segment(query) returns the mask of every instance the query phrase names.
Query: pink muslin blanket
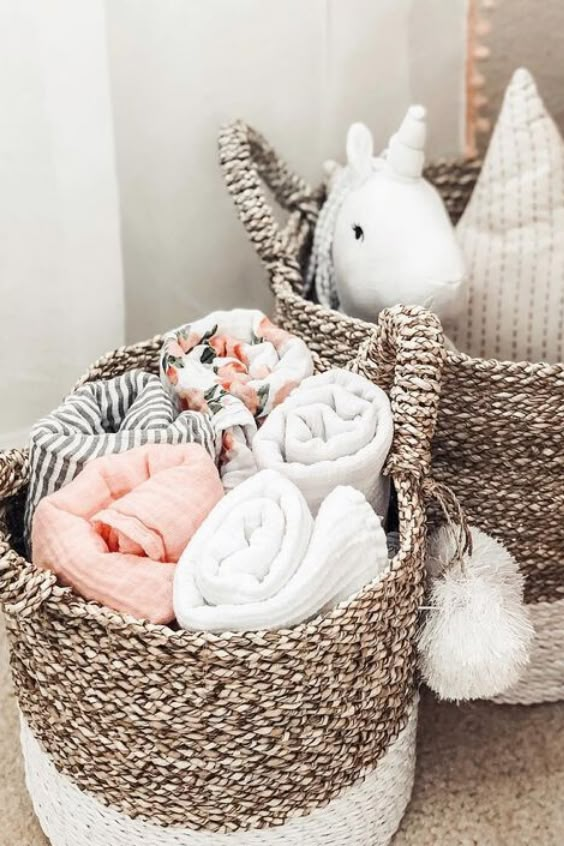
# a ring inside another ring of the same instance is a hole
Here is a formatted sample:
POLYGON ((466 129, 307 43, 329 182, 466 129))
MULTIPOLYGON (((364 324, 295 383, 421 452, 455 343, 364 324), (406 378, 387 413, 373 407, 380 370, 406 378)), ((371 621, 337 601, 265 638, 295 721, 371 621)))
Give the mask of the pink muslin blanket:
POLYGON ((54 571, 62 584, 71 586, 86 599, 95 600, 114 609, 154 623, 167 623, 173 620, 172 587, 175 565, 191 537, 213 507, 223 495, 223 489, 216 466, 204 448, 195 444, 176 445, 150 444, 120 454, 104 456, 94 460, 70 483, 41 501, 35 512, 32 529, 33 564, 54 571))

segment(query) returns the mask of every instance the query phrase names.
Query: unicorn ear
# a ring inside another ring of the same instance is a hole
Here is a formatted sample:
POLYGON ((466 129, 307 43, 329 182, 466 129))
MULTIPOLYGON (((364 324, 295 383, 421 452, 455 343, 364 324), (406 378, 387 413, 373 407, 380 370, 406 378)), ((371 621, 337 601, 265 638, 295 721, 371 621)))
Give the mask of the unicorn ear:
POLYGON ((370 174, 372 165, 373 149, 373 140, 372 135, 368 127, 361 123, 354 123, 349 129, 347 136, 346 150, 348 163, 358 181, 364 181, 370 174))

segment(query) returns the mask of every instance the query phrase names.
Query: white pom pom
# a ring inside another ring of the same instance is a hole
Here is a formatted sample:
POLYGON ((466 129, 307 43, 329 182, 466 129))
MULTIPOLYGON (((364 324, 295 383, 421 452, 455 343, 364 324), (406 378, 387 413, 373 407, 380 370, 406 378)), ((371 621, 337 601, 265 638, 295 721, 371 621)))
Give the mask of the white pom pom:
POLYGON ((473 546, 472 556, 464 556, 463 566, 451 562, 456 552, 455 541, 451 531, 445 525, 431 539, 427 562, 427 568, 432 581, 427 614, 419 639, 419 661, 421 673, 427 685, 443 699, 453 700, 489 698, 501 693, 517 682, 528 662, 534 633, 523 598, 523 577, 514 558, 502 544, 475 527, 471 531, 473 546))

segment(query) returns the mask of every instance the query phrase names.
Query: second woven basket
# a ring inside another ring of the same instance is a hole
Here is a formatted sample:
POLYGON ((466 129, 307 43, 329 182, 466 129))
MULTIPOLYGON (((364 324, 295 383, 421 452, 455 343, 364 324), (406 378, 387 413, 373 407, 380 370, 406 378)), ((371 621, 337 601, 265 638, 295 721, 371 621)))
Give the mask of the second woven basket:
MULTIPOLYGON (((564 698, 564 365, 475 359, 457 352, 447 352, 444 363, 438 423, 433 443, 433 476, 453 489, 470 522, 501 540, 515 556, 526 577, 526 596, 537 635, 530 667, 518 685, 498 700, 527 704, 564 698)), ((344 366, 370 339, 375 326, 307 301, 301 294, 315 224, 324 196, 324 187, 313 190, 287 166, 262 136, 240 121, 224 128, 219 137, 220 160, 226 184, 250 239, 265 266, 276 303, 277 321, 304 339, 327 366, 344 366), (277 201, 289 214, 286 224, 279 225, 261 186, 265 181, 277 201)), ((454 223, 461 216, 480 171, 480 161, 444 162, 426 169, 426 176, 440 190, 454 223)))

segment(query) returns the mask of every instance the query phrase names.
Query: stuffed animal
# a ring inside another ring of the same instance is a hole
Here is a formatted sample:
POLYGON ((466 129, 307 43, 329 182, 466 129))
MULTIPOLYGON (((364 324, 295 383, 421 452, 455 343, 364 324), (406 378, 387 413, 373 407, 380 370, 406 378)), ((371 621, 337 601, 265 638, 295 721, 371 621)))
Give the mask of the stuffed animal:
POLYGON ((426 131, 425 108, 412 105, 383 155, 374 159, 372 135, 367 127, 359 123, 351 125, 347 138, 347 165, 342 168, 330 162, 326 167, 330 172, 329 195, 319 217, 308 275, 309 284, 315 284, 319 301, 329 307, 339 306, 349 315, 374 321, 382 309, 397 304, 420 304, 435 312, 446 326, 461 311, 465 303, 464 264, 447 211, 438 192, 422 177, 426 131))

